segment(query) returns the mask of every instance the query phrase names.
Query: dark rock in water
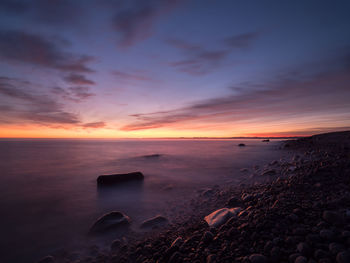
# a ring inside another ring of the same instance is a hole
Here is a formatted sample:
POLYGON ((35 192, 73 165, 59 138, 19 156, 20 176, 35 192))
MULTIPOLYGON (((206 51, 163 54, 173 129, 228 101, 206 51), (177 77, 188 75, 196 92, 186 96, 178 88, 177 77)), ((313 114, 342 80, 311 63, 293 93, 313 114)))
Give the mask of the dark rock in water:
POLYGON ((168 219, 162 216, 159 215, 150 219, 143 221, 140 227, 143 228, 151 228, 159 226, 162 226, 168 223, 168 219))
POLYGON ((148 159, 154 158, 158 158, 162 156, 161 154, 153 154, 149 155, 145 155, 141 157, 146 158, 150 158, 148 159))
POLYGON ((263 263, 267 262, 267 258, 261 254, 253 254, 249 256, 249 259, 251 263, 263 263))
POLYGON ((54 257, 50 256, 47 256, 45 257, 39 261, 37 262, 40 263, 53 263, 55 261, 54 257))
POLYGON ((144 179, 144 175, 140 172, 131 172, 133 173, 122 174, 102 175, 100 175, 97 179, 98 186, 99 185, 109 185, 116 184, 129 181, 136 180, 142 180, 144 179))
POLYGON ((265 140, 262 140, 262 142, 269 142, 271 140, 267 139, 263 139, 265 140))
POLYGON ((243 143, 238 144, 239 147, 242 147, 247 146, 243 143))
POLYGON ((90 230, 90 233, 101 233, 111 229, 123 226, 129 226, 130 222, 130 218, 124 214, 120 212, 116 211, 114 211, 100 217, 93 225, 90 230))

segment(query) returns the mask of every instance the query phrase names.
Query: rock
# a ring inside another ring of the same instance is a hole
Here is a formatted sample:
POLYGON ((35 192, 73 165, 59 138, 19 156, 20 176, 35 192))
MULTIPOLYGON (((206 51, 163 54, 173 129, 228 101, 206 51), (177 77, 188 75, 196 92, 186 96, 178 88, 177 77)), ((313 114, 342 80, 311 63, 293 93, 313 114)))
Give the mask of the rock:
POLYGON ((328 253, 321 249, 317 249, 314 254, 314 257, 319 260, 319 259, 326 258, 329 256, 328 253))
POLYGON ((276 170, 272 169, 270 170, 264 171, 262 174, 262 176, 272 176, 277 174, 276 170))
POLYGON ((176 247, 174 246, 179 247, 183 244, 183 240, 182 237, 179 237, 175 239, 172 243, 170 247, 176 247))
POLYGON ((249 256, 249 259, 251 263, 265 263, 267 262, 267 258, 264 255, 260 254, 253 254, 249 256))
POLYGON ((213 240, 214 236, 210 231, 206 231, 203 235, 202 238, 202 242, 205 244, 207 244, 213 240))
POLYGON ((247 168, 243 168, 239 170, 241 171, 239 172, 245 173, 249 172, 249 169, 247 168))
POLYGON ((247 146, 243 143, 238 144, 239 147, 242 147, 247 146))
POLYGON ((130 221, 131 221, 129 217, 122 213, 117 211, 113 211, 98 218, 97 220, 90 229, 90 233, 99 233, 104 232, 113 228, 121 227, 121 226, 125 227, 130 225, 130 221))
POLYGON ((238 213, 242 210, 240 207, 235 207, 237 208, 230 208, 232 209, 226 208, 224 208, 217 210, 214 212, 205 217, 204 219, 210 227, 217 227, 223 224, 229 219, 233 217, 237 217, 238 213))
POLYGON ((307 258, 303 256, 299 256, 295 259, 294 263, 307 263, 307 258))
POLYGON ((334 232, 330 230, 326 229, 324 229, 320 231, 320 237, 327 240, 331 240, 334 236, 334 232))
POLYGON ((344 252, 339 252, 336 257, 336 259, 337 263, 349 263, 350 261, 350 253, 346 251, 342 251, 344 252))
POLYGON ((227 203, 227 206, 230 207, 235 207, 239 205, 240 203, 239 199, 235 197, 232 197, 232 199, 231 197, 227 203))
POLYGON ((343 219, 341 215, 335 212, 331 211, 324 211, 322 217, 327 223, 332 224, 341 224, 343 221, 343 219))
POLYGON ((163 225, 168 224, 168 219, 162 216, 159 215, 147 220, 146 220, 143 222, 142 222, 140 227, 143 228, 151 228, 161 226, 165 226, 163 225))
POLYGON ((150 154, 152 155, 147 155, 141 156, 144 158, 149 159, 158 158, 162 156, 161 154, 150 154))
POLYGON ((144 175, 140 172, 132 172, 134 173, 120 174, 104 175, 100 175, 97 179, 98 186, 99 185, 111 185, 129 181, 138 180, 142 180, 144 179, 144 175))
POLYGON ((252 201, 254 198, 254 196, 250 194, 244 193, 241 197, 242 201, 247 202, 252 201))
POLYGON ((333 255, 337 255, 340 252, 344 250, 344 247, 341 245, 337 243, 330 243, 329 246, 329 250, 333 255))
POLYGON ((55 260, 53 256, 47 256, 43 258, 39 261, 37 262, 40 263, 51 263, 55 262, 55 260))
POLYGON ((175 252, 170 258, 168 262, 169 263, 173 263, 180 262, 180 258, 181 256, 179 252, 175 252))
POLYGON ((121 247, 122 243, 119 239, 117 239, 113 241, 111 245, 111 250, 113 251, 117 250, 121 247))
POLYGON ((211 254, 207 256, 206 263, 215 263, 216 261, 216 255, 212 254, 211 254))
POLYGON ((311 248, 310 247, 307 243, 303 242, 299 243, 297 246, 297 250, 300 254, 304 256, 308 256, 311 252, 311 248))
POLYGON ((301 255, 298 253, 293 253, 295 254, 291 254, 288 259, 289 263, 294 263, 296 261, 296 257, 297 258, 301 255))
POLYGON ((267 139, 263 139, 262 142, 269 142, 271 140, 267 139))

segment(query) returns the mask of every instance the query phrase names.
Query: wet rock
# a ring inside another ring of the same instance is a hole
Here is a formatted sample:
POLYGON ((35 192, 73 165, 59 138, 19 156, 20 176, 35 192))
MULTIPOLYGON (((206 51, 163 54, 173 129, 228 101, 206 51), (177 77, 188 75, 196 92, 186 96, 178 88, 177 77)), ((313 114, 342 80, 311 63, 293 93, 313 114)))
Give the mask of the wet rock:
POLYGON ((332 224, 341 224, 343 222, 343 218, 342 217, 339 213, 331 211, 324 211, 322 217, 327 223, 332 224))
POLYGON ((150 159, 156 159, 161 157, 163 155, 159 154, 152 154, 150 155, 146 155, 142 156, 143 158, 150 159))
POLYGON ((297 250, 300 254, 304 256, 309 256, 307 255, 311 254, 311 250, 310 246, 306 243, 304 242, 302 242, 297 245, 297 250))
POLYGON ((38 261, 38 263, 51 263, 55 262, 55 260, 53 256, 47 256, 38 261))
POLYGON ((326 258, 329 256, 327 252, 321 249, 317 249, 314 254, 314 257, 319 260, 319 259, 326 258))
POLYGON ((159 215, 150 219, 143 221, 140 226, 142 228, 151 228, 163 226, 167 224, 168 224, 168 219, 163 216, 159 215))
POLYGON ((176 247, 174 246, 179 247, 183 244, 183 240, 182 237, 179 237, 177 238, 172 242, 171 247, 176 247))
POLYGON ((206 231, 203 235, 202 238, 202 242, 205 244, 207 244, 213 240, 214 236, 210 231, 206 231))
POLYGON ((97 179, 97 184, 100 185, 112 185, 121 183, 129 181, 138 180, 142 180, 144 179, 144 175, 140 172, 131 172, 133 173, 122 174, 102 175, 100 175, 97 179))
POLYGON ((271 140, 267 139, 263 139, 262 142, 269 142, 271 140))
POLYGON ((205 217, 204 219, 210 227, 217 227, 223 224, 229 219, 233 217, 237 217, 238 213, 242 210, 240 207, 235 207, 237 208, 230 208, 232 209, 226 208, 224 208, 217 210, 214 212, 205 217))
POLYGON ((335 255, 344 250, 344 248, 341 244, 335 243, 330 243, 329 246, 329 250, 331 253, 331 254, 335 255))
POLYGON ((289 263, 294 263, 296 260, 300 255, 299 253, 293 253, 295 254, 291 254, 288 259, 289 263))
POLYGON ((262 174, 262 176, 273 176, 277 174, 276 170, 272 169, 270 170, 264 171, 262 174))
POLYGON ((320 231, 320 237, 326 240, 330 240, 334 238, 334 232, 330 230, 326 229, 324 229, 320 231))
POLYGON ((206 263, 215 263, 216 261, 216 255, 212 254, 211 254, 207 256, 206 263))
POLYGON ((350 261, 350 253, 347 251, 342 251, 344 252, 339 252, 336 257, 336 259, 337 263, 349 263, 350 261))
POLYGON ((307 258, 303 256, 299 256, 295 259, 294 263, 307 263, 307 258))
POLYGON ((227 203, 227 206, 230 207, 238 207, 236 206, 240 205, 240 200, 238 198, 234 197, 232 197, 232 199, 231 197, 227 203))
POLYGON ((168 262, 169 263, 174 263, 181 262, 180 259, 181 257, 179 252, 175 252, 170 258, 168 262))
POLYGON ((239 147, 242 147, 247 146, 243 143, 238 144, 239 147))
POLYGON ((122 245, 122 241, 121 243, 120 239, 117 239, 113 241, 111 245, 111 250, 113 251, 118 250, 122 245))
POLYGON ((254 200, 254 196, 252 194, 244 193, 241 197, 242 201, 247 202, 254 200))
POLYGON ((97 219, 97 220, 90 229, 90 233, 101 233, 114 228, 122 227, 126 227, 130 225, 130 221, 131 221, 129 217, 122 213, 117 211, 113 211, 104 215, 97 219))
POLYGON ((249 256, 249 259, 251 263, 265 263, 267 262, 267 258, 264 255, 260 254, 253 254, 249 256))

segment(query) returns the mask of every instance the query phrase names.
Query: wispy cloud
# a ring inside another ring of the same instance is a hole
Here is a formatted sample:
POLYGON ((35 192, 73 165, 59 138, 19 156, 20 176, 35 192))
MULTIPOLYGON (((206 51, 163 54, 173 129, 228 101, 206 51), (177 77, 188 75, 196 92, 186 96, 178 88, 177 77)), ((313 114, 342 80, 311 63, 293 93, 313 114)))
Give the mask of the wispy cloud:
POLYGON ((90 123, 86 123, 82 125, 82 127, 87 128, 102 128, 106 127, 106 123, 104 122, 92 122, 90 123))
POLYGON ((64 79, 68 82, 75 85, 94 85, 95 83, 94 81, 87 79, 84 75, 78 74, 74 74, 72 73, 65 77, 64 79))
MULTIPOLYGON (((179 39, 172 38, 165 40, 166 43, 183 52, 184 59, 177 60, 169 63, 170 66, 174 67, 179 71, 187 73, 191 75, 203 75, 211 72, 218 68, 226 58, 230 55, 233 50, 237 49, 241 49, 251 47, 254 42, 257 38, 259 34, 254 32, 246 33, 245 34, 235 35, 223 40, 224 47, 215 49, 209 48, 204 45, 195 44, 179 39)), ((219 46, 223 43, 219 42, 219 46)))
POLYGON ((121 47, 128 47, 151 36, 153 32, 153 28, 156 21, 159 17, 173 10, 179 2, 183 2, 180 0, 156 0, 152 1, 130 1, 127 6, 120 7, 120 3, 118 6, 118 11, 115 15, 113 19, 113 28, 119 33, 120 37, 118 44, 121 47))
POLYGON ((94 71, 86 65, 93 60, 93 57, 85 55, 75 55, 68 52, 64 52, 58 44, 47 38, 36 34, 32 34, 20 31, 11 30, 2 30, 0 33, 0 57, 5 60, 19 62, 66 72, 83 72, 88 73, 94 71))
POLYGON ((124 82, 143 81, 154 81, 154 79, 147 75, 143 72, 138 71, 128 72, 116 70, 115 69, 112 73, 114 77, 116 77, 117 80, 124 82))
POLYGON ((51 90, 52 93, 61 97, 66 100, 68 100, 76 102, 81 102, 93 96, 95 96, 95 94, 91 92, 89 87, 83 87, 79 86, 77 87, 71 87, 64 89, 66 88, 58 87, 53 87, 51 90))
MULTIPOLYGON (((148 114, 136 114, 132 115, 138 120, 123 127, 122 130, 128 131, 150 129, 170 126, 175 125, 190 126, 194 123, 204 121, 208 123, 229 123, 253 121, 252 122, 267 120, 285 121, 303 116, 312 116, 316 119, 326 113, 333 114, 341 116, 344 110, 350 112, 350 103, 348 99, 350 96, 350 91, 348 84, 350 81, 350 73, 349 68, 342 67, 335 70, 333 68, 320 73, 305 77, 300 76, 296 77, 293 71, 289 77, 287 74, 272 81, 258 84, 252 87, 246 86, 240 89, 239 93, 224 97, 220 97, 196 102, 188 106, 178 109, 148 114)), ((346 118, 350 117, 348 113, 346 118)))

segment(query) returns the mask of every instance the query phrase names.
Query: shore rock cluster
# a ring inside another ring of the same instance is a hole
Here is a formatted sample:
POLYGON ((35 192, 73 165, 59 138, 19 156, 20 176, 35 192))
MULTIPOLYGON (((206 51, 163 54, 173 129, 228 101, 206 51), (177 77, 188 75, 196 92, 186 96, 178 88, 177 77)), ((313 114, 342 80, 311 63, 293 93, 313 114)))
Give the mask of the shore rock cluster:
POLYGON ((290 161, 276 161, 263 168, 255 168, 255 176, 269 178, 268 182, 223 189, 214 189, 210 196, 198 202, 198 212, 185 222, 171 226, 166 230, 149 235, 141 240, 125 241, 116 239, 108 252, 98 252, 96 255, 73 262, 167 262, 175 263, 180 262, 244 262, 249 263, 282 262, 296 263, 313 262, 325 263, 332 262, 345 263, 350 261, 350 151, 348 146, 350 141, 350 133, 343 133, 336 137, 310 138, 286 142, 285 149, 292 149, 296 156, 290 161))

